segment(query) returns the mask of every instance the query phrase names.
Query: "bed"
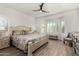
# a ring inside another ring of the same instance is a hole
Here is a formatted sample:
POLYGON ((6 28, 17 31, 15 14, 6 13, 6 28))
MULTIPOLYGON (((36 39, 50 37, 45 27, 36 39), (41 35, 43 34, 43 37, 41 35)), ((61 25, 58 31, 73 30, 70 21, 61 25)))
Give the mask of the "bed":
MULTIPOLYGON (((18 26, 20 27, 13 27, 16 29, 17 28, 17 30, 12 30, 13 34, 12 35, 12 40, 11 38, 12 42, 12 45, 23 51, 23 52, 28 54, 30 57, 34 51, 46 43, 48 43, 48 36, 45 34, 43 34, 35 32, 33 34, 33 30, 32 33, 27 34, 29 33, 25 34, 25 32, 31 32, 28 30, 25 31, 24 27, 25 28, 24 26, 18 26)), ((29 29, 31 30, 30 27, 29 29)), ((27 26, 26 28, 28 28, 27 26)))

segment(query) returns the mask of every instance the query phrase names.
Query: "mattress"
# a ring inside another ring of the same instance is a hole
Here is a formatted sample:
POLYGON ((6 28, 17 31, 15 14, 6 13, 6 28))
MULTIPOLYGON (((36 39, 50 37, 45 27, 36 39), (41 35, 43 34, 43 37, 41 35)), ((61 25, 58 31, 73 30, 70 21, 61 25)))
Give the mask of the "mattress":
POLYGON ((22 35, 16 35, 12 36, 13 40, 12 38, 12 45, 20 49, 21 50, 26 51, 28 46, 28 42, 32 42, 33 43, 38 41, 42 39, 41 38, 45 37, 46 35, 47 34, 42 34, 34 33, 36 34, 32 34, 22 35))

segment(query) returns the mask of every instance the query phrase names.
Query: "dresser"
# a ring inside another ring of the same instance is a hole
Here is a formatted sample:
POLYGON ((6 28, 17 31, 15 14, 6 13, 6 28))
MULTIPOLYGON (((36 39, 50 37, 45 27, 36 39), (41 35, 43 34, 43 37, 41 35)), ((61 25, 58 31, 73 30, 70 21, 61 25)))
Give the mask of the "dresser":
POLYGON ((9 37, 8 32, 3 32, 5 33, 0 34, 0 49, 2 49, 10 46, 10 37, 9 39, 10 35, 9 37))

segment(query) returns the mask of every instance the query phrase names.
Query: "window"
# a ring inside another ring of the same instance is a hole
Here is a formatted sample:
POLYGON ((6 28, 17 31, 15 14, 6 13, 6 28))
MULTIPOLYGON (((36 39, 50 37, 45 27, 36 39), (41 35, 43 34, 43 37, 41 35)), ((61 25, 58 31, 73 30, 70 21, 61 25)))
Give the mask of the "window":
POLYGON ((47 27, 47 33, 49 34, 53 34, 51 33, 55 34, 58 30, 57 29, 57 23, 55 22, 48 22, 47 27))
POLYGON ((50 34, 56 35, 56 34, 60 33, 64 33, 65 28, 65 24, 64 21, 56 20, 52 21, 47 22, 47 33, 50 34))
POLYGON ((0 17, 0 30, 6 30, 6 29, 8 26, 7 20, 4 18, 0 17))

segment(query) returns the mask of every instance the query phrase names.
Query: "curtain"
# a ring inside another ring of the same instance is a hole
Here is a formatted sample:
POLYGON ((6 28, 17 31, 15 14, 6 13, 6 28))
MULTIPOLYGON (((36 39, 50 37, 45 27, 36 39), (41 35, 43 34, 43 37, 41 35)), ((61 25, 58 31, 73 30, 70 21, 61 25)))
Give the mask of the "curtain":
POLYGON ((57 20, 55 21, 51 21, 47 22, 47 34, 52 35, 57 35, 59 33, 64 33, 65 29, 65 28, 64 24, 65 25, 64 21, 57 20))

